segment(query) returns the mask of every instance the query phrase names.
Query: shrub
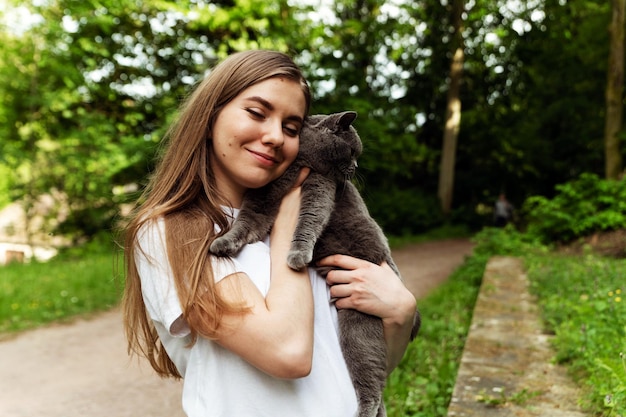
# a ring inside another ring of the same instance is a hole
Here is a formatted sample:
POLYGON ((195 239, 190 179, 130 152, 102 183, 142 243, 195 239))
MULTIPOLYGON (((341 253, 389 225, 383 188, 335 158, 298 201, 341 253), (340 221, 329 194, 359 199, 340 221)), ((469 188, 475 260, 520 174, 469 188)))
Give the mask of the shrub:
POLYGON ((496 255, 511 256, 520 256, 530 251, 543 251, 548 250, 534 237, 520 232, 510 224, 503 228, 499 228, 491 227, 485 228, 474 236, 473 240, 476 244, 473 253, 488 257, 496 255))
POLYGON ((390 189, 369 189, 362 193, 371 214, 387 234, 399 236, 415 235, 442 225, 444 218, 435 196, 427 195, 416 189, 408 189, 392 188, 390 189))
POLYGON ((557 194, 551 199, 541 196, 534 196, 527 199, 522 208, 528 222, 528 233, 546 242, 566 242, 601 231, 615 230, 626 227, 626 181, 619 181, 602 179, 593 174, 585 173, 575 180, 555 187, 557 194))

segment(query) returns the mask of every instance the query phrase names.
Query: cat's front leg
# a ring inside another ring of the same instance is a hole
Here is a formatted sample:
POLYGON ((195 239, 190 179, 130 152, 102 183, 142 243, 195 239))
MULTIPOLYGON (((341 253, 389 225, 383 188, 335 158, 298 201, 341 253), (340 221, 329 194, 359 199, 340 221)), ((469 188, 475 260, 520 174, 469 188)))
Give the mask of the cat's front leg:
POLYGON ((302 196, 300 214, 288 256, 287 263, 292 269, 299 270, 311 262, 315 245, 328 223, 335 203, 335 199, 336 183, 315 172, 312 172, 302 186, 302 196))
POLYGON ((211 243, 210 248, 211 253, 220 256, 235 256, 246 244, 256 242, 262 240, 269 232, 273 220, 266 215, 261 213, 255 213, 251 211, 242 211, 230 230, 223 235, 218 237, 211 243))
POLYGON ((211 243, 210 248, 211 253, 220 256, 233 256, 239 252, 246 244, 257 242, 263 240, 269 232, 274 221, 280 200, 271 199, 267 196, 274 197, 274 195, 267 191, 252 190, 244 198, 239 214, 233 223, 230 230, 223 235, 218 237, 211 243))
POLYGON ((276 217, 280 203, 285 195, 291 188, 299 171, 298 167, 292 164, 281 177, 262 188, 248 190, 244 197, 239 214, 233 223, 230 230, 223 235, 215 239, 210 246, 211 253, 221 256, 234 256, 247 244, 261 241, 268 235, 276 217))

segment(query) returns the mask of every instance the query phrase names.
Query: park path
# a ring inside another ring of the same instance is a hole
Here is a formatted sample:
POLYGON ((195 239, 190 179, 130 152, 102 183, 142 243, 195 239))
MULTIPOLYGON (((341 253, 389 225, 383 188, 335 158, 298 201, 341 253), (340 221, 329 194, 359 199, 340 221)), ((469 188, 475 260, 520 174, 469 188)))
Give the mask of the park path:
MULTIPOLYGON (((0 341, 0 417, 134 417, 139 415, 155 417, 184 417, 180 406, 181 392, 181 382, 159 379, 149 366, 127 356, 119 308, 88 318, 80 318, 69 324, 50 325, 36 330, 28 331, 0 341)), ((448 277, 472 251, 472 243, 464 239, 453 239, 409 245, 394 251, 393 255, 408 287, 419 300, 448 277)))
POLYGON ((554 363, 555 352, 551 345, 552 335, 546 334, 535 298, 529 291, 530 284, 521 258, 494 256, 487 263, 472 317, 472 323, 467 336, 452 398, 448 410, 447 417, 586 417, 578 403, 581 393, 579 386, 568 376, 566 367, 554 363))

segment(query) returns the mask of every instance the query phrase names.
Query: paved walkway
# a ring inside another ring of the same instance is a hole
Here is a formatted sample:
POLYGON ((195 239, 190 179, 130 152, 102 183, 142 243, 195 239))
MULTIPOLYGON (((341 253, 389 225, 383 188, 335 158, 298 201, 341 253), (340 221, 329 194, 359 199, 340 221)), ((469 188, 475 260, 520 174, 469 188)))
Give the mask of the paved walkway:
POLYGON ((577 387, 567 376, 564 368, 550 363, 554 354, 549 343, 549 337, 543 333, 537 309, 528 291, 528 281, 520 259, 508 257, 494 257, 488 262, 476 305, 469 334, 466 342, 454 392, 448 411, 448 417, 585 417, 577 405, 578 394, 577 387))

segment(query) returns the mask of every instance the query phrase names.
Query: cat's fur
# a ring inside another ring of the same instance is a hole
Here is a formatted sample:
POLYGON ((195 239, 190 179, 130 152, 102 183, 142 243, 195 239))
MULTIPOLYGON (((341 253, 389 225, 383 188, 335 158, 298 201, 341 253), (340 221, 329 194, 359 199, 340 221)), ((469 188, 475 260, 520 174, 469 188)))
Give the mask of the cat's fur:
MULTIPOLYGON (((356 117, 355 112, 345 112, 329 115, 315 115, 308 118, 301 132, 299 153, 295 161, 279 179, 262 188, 249 190, 244 199, 239 215, 228 232, 214 241, 210 248, 213 253, 219 255, 234 255, 246 244, 263 239, 269 233, 283 196, 291 189, 302 167, 308 167, 312 170, 302 186, 302 198, 300 214, 287 261, 290 267, 299 269, 326 256, 334 254, 346 254, 378 264, 386 261, 399 277, 399 271, 391 256, 391 252, 382 230, 370 215, 357 189, 351 182, 356 170, 356 158, 362 153, 362 143, 356 131, 351 125, 356 117)), ((386 379, 386 347, 381 319, 350 309, 340 309, 338 315, 341 348, 355 388, 359 405, 358 417, 386 416, 382 395, 386 379)), ((420 323, 419 313, 416 313, 412 338, 417 333, 420 323)), ((319 270, 324 276, 329 270, 319 270)))

